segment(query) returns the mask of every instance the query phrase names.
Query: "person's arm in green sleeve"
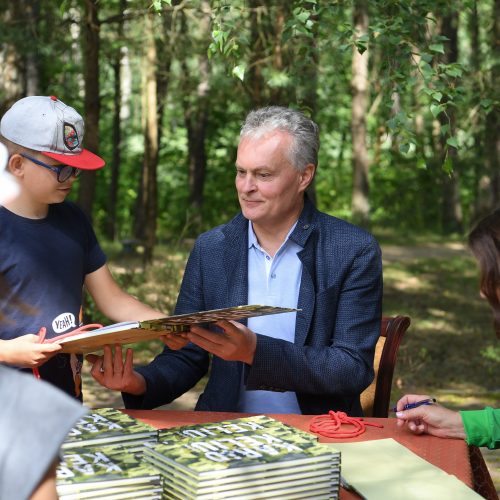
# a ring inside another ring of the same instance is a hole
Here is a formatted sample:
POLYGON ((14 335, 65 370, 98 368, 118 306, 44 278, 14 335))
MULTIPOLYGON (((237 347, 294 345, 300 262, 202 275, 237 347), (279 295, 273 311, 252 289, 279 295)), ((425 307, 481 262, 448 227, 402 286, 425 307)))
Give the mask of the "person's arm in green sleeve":
POLYGON ((466 440, 468 444, 479 446, 486 446, 490 449, 495 449, 500 447, 500 409, 495 409, 487 407, 483 410, 460 411, 466 434, 466 440))

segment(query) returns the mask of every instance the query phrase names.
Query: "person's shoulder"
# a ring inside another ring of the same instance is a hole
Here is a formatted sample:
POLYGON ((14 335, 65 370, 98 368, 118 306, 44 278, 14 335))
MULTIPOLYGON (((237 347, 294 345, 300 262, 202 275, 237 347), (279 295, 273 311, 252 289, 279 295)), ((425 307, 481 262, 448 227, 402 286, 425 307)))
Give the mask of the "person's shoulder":
POLYGON ((376 238, 369 231, 343 219, 337 217, 320 211, 316 211, 316 224, 321 230, 333 235, 351 240, 355 240, 367 244, 372 242, 376 243, 376 238))
POLYGON ((220 242, 233 237, 239 237, 246 234, 245 232, 248 228, 247 221, 240 212, 232 219, 226 223, 217 226, 207 231, 200 234, 197 238, 197 242, 204 243, 213 243, 220 242))

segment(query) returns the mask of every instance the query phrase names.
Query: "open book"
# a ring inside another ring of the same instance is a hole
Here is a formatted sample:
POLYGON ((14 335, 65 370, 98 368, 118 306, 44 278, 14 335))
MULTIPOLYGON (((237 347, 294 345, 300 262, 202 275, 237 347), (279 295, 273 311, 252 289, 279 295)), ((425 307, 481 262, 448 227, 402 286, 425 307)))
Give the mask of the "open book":
POLYGON ((171 316, 152 320, 124 322, 114 324, 93 330, 71 335, 66 334, 46 340, 48 342, 61 344, 65 353, 87 353, 97 351, 105 345, 128 344, 156 338, 167 333, 176 333, 188 331, 190 325, 216 322, 220 320, 236 320, 251 317, 282 313, 296 312, 297 309, 260 305, 243 305, 232 307, 171 316))

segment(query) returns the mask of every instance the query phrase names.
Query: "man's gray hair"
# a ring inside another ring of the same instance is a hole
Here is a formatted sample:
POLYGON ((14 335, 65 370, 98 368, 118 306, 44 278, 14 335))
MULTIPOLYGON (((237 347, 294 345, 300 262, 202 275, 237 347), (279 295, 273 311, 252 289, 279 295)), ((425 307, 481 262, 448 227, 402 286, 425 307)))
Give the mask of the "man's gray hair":
POLYGON ((270 106, 251 111, 247 116, 242 126, 240 134, 240 138, 244 138, 248 137, 257 138, 276 130, 282 131, 290 134, 293 139, 291 150, 288 156, 293 167, 299 171, 303 171, 308 164, 312 164, 316 167, 318 162, 319 140, 319 128, 317 124, 298 110, 277 106, 270 106))

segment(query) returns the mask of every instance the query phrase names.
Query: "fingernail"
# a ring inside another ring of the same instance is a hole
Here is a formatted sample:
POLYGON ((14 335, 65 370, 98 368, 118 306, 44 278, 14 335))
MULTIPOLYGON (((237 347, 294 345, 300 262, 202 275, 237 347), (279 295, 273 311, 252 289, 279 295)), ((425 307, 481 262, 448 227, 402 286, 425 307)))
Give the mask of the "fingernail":
POLYGON ((402 418, 404 416, 404 412, 400 411, 396 412, 396 416, 399 418, 402 418))

